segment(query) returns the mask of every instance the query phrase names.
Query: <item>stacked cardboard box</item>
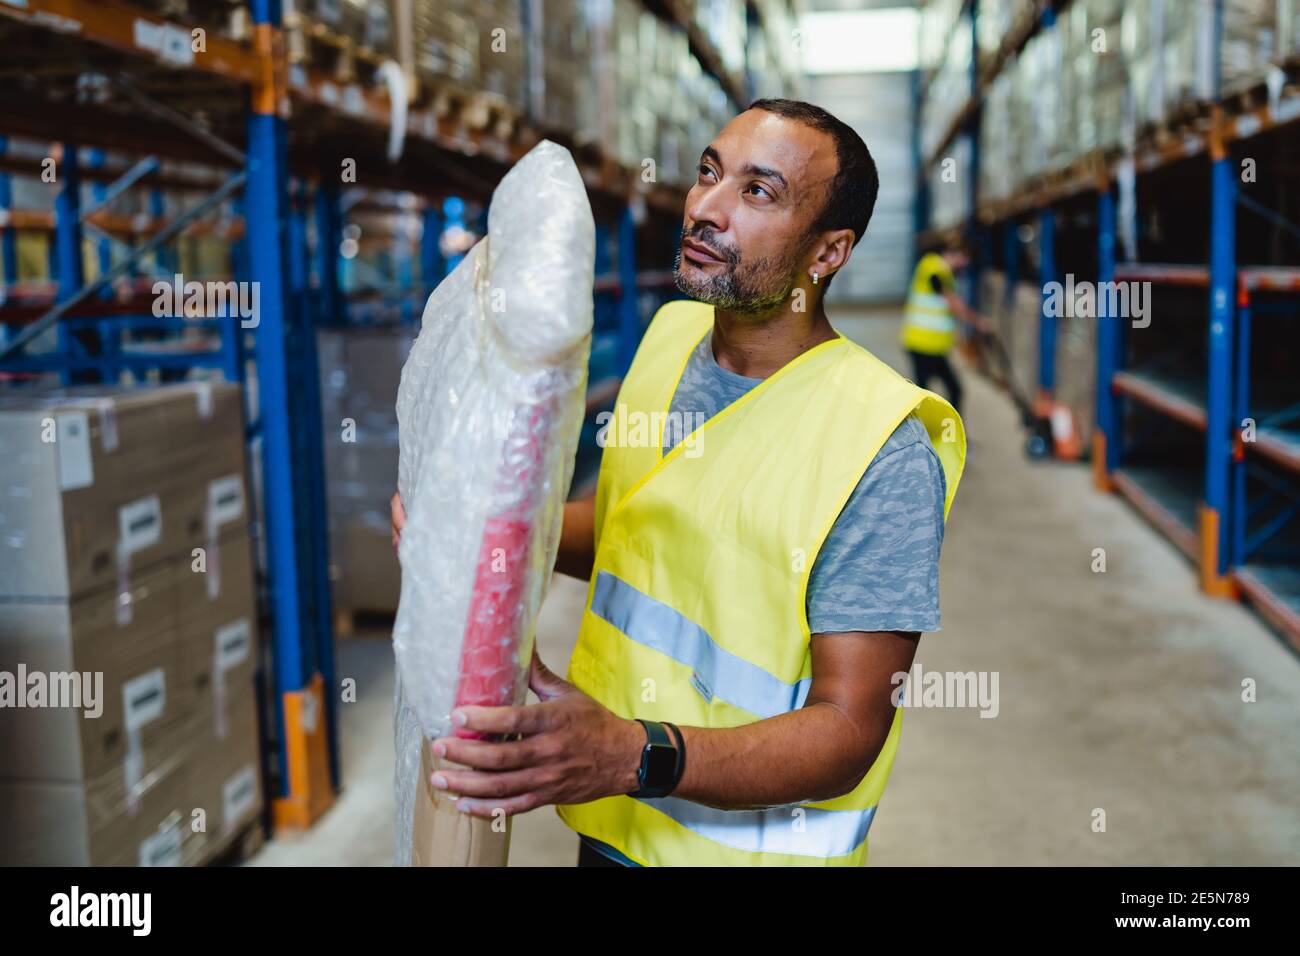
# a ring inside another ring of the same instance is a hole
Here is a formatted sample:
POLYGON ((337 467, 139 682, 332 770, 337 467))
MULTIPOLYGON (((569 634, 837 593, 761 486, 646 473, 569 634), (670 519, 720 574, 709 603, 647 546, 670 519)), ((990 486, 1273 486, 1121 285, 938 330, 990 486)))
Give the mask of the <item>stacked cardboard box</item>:
POLYGON ((981 0, 978 12, 976 35, 980 69, 991 63, 1010 34, 1034 14, 1035 3, 1031 0, 981 0))
POLYGON ((529 94, 529 115, 541 130, 559 130, 572 133, 579 128, 582 96, 587 95, 587 84, 581 81, 584 66, 590 57, 587 21, 582 15, 581 0, 529 0, 529 23, 534 26, 528 36, 529 94))
POLYGON ((183 31, 156 33, 138 27, 135 34, 137 41, 144 41, 144 45, 169 52, 177 60, 183 62, 193 53, 191 30, 196 27, 233 39, 246 39, 248 32, 247 4, 239 0, 135 0, 138 6, 167 20, 171 25, 186 27, 183 31))
POLYGON ((476 0, 473 6, 478 24, 479 58, 480 73, 477 87, 501 98, 521 113, 525 106, 525 39, 523 29, 521 0, 476 0))
POLYGON ((971 63, 972 29, 969 17, 962 17, 953 21, 951 34, 942 59, 929 81, 922 104, 921 127, 921 151, 927 157, 936 149, 943 135, 969 99, 971 88, 971 63))
POLYGON ((1096 389, 1096 318, 1091 316, 1065 315, 1057 319, 1057 332, 1054 399, 1070 411, 1080 448, 1089 447, 1094 417, 1096 389))
POLYGON ((760 13, 759 22, 761 29, 757 32, 750 30, 749 43, 761 40, 766 55, 767 71, 755 77, 760 81, 759 95, 798 97, 801 89, 800 78, 802 67, 800 55, 801 45, 797 37, 798 22, 788 0, 759 0, 755 5, 760 13))
POLYGON ((332 596, 336 610, 395 612, 400 589, 400 569, 391 545, 389 502, 396 488, 398 468, 398 430, 395 407, 400 373, 417 329, 412 324, 323 330, 318 334, 318 351, 322 376, 322 410, 331 547, 332 596))
POLYGON ((473 4, 468 0, 414 0, 412 11, 416 71, 469 88, 475 83, 478 75, 479 39, 473 15, 473 4))
POLYGON ((970 207, 970 191, 966 184, 970 166, 971 143, 967 137, 958 137, 949 148, 945 157, 933 168, 929 183, 932 225, 939 228, 953 226, 963 221, 972 211, 970 207))
POLYGON ((414 70, 417 75, 448 82, 465 91, 482 91, 494 95, 522 114, 528 106, 528 85, 525 73, 525 49, 528 42, 523 29, 523 0, 411 0, 411 29, 414 45, 414 70))
POLYGON ((1042 301, 1039 286, 1026 282, 1018 282, 1013 292, 1009 307, 1003 310, 998 330, 1010 359, 1010 378, 1019 394, 1030 398, 1036 393, 1039 377, 1039 335, 1042 301))
MULTIPOLYGON (((1221 43, 1214 44, 1215 4, 1208 0, 1075 0, 1052 27, 1042 29, 1002 71, 1013 92, 1003 92, 1000 76, 989 91, 982 120, 986 197, 999 198, 1034 176, 1063 167, 1094 149, 1114 150, 1153 127, 1215 98, 1216 81, 1222 97, 1263 85, 1271 69, 1294 54, 1300 33, 1295 14, 1298 0, 1223 0, 1221 43)), ((951 51, 936 73, 931 91, 941 102, 923 107, 923 137, 937 130, 955 91, 944 85, 951 73, 951 51)))
POLYGON ((0 667, 29 706, 5 706, 0 744, 0 843, 8 863, 121 865, 200 862, 220 846, 222 836, 255 818, 259 808, 256 703, 253 687, 257 620, 246 518, 241 400, 236 387, 215 383, 123 391, 98 387, 16 393, 0 400, 0 488, 0 667), (43 681, 89 690, 89 700, 39 700, 32 695, 43 681))
POLYGON ((1114 0, 1083 0, 1070 8, 1071 36, 1068 58, 1073 68, 1076 107, 1075 120, 1078 131, 1078 152, 1083 153, 1096 149, 1109 149, 1121 144, 1126 122, 1132 110, 1129 73, 1123 49, 1123 4, 1114 0))
MULTIPOLYGON (((1290 0, 1223 0, 1222 38, 1218 64, 1223 94, 1230 94, 1249 89, 1263 82, 1271 64, 1279 59, 1287 41, 1281 32, 1287 29, 1286 19, 1292 7, 1290 0)), ((1201 18, 1208 19, 1208 9, 1201 18)))

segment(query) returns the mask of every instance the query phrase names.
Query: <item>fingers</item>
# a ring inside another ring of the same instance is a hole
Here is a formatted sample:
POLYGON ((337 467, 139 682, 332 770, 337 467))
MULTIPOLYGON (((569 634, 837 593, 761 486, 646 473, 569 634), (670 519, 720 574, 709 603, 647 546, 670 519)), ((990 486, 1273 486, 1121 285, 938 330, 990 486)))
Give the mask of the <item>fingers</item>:
POLYGON ((552 755, 552 748, 548 743, 535 737, 517 741, 495 742, 452 737, 444 737, 432 742, 433 751, 438 758, 472 768, 488 771, 512 770, 533 766, 552 755))
POLYGON ((542 661, 535 647, 534 648, 529 678, 529 688, 543 701, 552 699, 565 693, 572 689, 572 685, 548 669, 542 661))
POLYGON ((399 491, 395 492, 390 501, 390 513, 392 532, 392 542, 395 551, 399 545, 401 531, 406 522, 406 515, 399 491))
POLYGON ((499 773, 494 772, 439 770, 430 775, 434 789, 463 797, 494 800, 497 807, 502 800, 533 792, 553 782, 554 771, 540 768, 531 768, 523 770, 499 773))
POLYGON ((457 807, 460 811, 472 816, 484 818, 494 818, 500 814, 510 816, 537 808, 546 804, 546 798, 538 793, 526 793, 517 796, 498 800, 476 800, 464 798, 457 801, 457 807))
POLYGON ((466 705, 457 708, 452 714, 453 727, 492 734, 535 734, 549 729, 552 712, 545 703, 535 705, 514 707, 494 707, 466 705))

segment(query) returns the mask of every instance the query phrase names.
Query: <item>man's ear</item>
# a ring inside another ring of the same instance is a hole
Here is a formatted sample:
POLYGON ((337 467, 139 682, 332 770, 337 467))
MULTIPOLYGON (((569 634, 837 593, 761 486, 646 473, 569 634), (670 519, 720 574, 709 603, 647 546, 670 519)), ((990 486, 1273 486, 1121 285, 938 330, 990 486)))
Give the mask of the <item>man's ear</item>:
POLYGON ((831 231, 823 234, 812 267, 821 277, 828 277, 838 271, 848 260, 854 245, 855 234, 851 229, 831 231))

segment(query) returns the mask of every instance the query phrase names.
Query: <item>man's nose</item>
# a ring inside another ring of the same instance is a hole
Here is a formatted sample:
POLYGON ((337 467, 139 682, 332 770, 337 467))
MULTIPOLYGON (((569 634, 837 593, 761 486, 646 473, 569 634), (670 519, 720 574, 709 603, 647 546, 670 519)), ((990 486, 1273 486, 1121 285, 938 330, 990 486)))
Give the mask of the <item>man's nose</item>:
POLYGON ((725 200, 720 190, 714 185, 713 187, 699 189, 698 194, 689 198, 686 208, 688 220, 686 224, 690 233, 695 234, 707 226, 718 232, 726 232, 729 218, 729 211, 726 207, 725 200))

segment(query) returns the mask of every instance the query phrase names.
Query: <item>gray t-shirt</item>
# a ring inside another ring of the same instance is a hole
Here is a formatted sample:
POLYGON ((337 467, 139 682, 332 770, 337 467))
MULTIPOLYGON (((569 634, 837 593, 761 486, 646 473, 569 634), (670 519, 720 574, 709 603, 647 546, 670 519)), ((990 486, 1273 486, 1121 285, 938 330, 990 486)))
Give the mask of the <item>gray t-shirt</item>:
MULTIPOLYGON (((875 456, 834 524, 814 562, 806 597, 810 630, 813 634, 852 631, 939 631, 938 568, 944 525, 945 475, 923 424, 913 415, 899 425, 875 456)), ((671 404, 664 432, 665 452, 683 440, 691 428, 716 414, 762 381, 721 368, 714 356, 709 332, 692 353, 671 404)))

